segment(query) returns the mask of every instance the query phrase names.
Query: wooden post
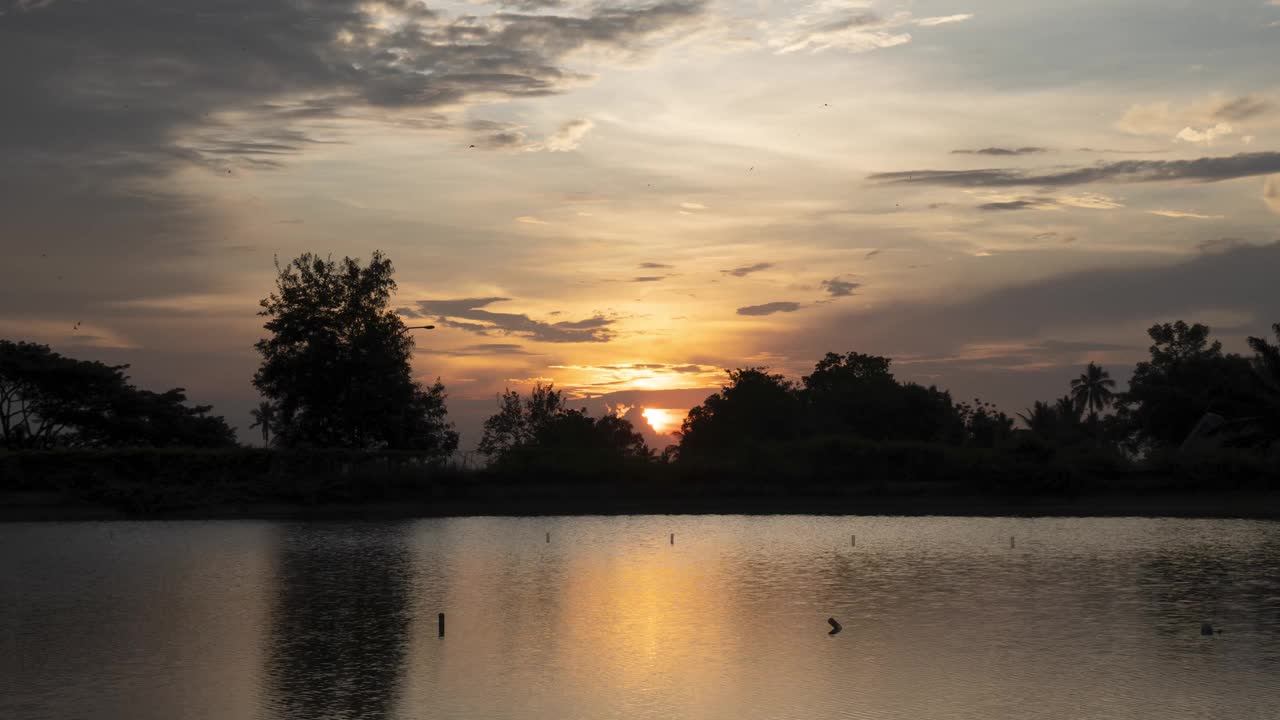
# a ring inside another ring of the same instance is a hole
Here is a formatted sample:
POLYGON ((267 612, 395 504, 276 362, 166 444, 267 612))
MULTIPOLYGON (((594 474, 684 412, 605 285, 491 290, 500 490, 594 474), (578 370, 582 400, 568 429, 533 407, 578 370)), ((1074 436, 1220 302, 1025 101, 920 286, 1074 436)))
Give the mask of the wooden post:
POLYGON ((1010 548, 1012 549, 1016 548, 1015 539, 1012 535, 1010 538, 1010 548))
POLYGON ((856 547, 856 533, 855 535, 851 535, 851 547, 856 547))
POLYGON ((445 635, 445 614, 442 612, 438 614, 438 627, 439 637, 443 638, 445 635))
POLYGON ((546 543, 549 543, 550 541, 550 534, 548 531, 546 534, 546 543))
POLYGON ((671 533, 670 536, 670 544, 673 545, 674 545, 674 533, 671 533))

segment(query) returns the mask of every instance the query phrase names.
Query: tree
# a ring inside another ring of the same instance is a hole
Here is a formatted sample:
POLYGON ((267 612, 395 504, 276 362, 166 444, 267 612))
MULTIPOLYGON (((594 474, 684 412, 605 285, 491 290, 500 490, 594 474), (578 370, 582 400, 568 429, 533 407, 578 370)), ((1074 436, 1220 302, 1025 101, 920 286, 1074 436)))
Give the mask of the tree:
POLYGON ((994 404, 975 398, 973 405, 959 403, 956 407, 963 426, 966 444, 983 448, 993 448, 1001 446, 1012 436, 1014 421, 1003 412, 997 409, 994 404))
POLYGON ((191 406, 182 387, 156 393, 134 387, 124 373, 129 365, 110 365, 65 357, 40 344, 0 340, 0 438, 6 448, 97 447, 224 447, 235 445, 234 432, 221 417, 208 415, 211 406, 191 406))
POLYGON ((532 444, 539 433, 552 418, 566 410, 561 392, 554 389, 554 385, 537 382, 532 390, 528 399, 522 399, 518 392, 508 389, 501 395, 499 411, 485 421, 483 434, 478 449, 481 454, 491 457, 500 457, 514 448, 532 444))
POLYGON ((441 458, 457 448, 457 434, 447 420, 444 386, 438 381, 428 389, 413 380, 410 361, 414 340, 389 304, 396 287, 391 260, 375 251, 366 267, 348 256, 339 263, 308 253, 277 269, 276 291, 260 302, 268 336, 255 345, 263 360, 253 384, 275 408, 274 429, 277 444, 287 447, 321 447, 417 449, 441 458))
POLYGON ((1035 401, 1032 407, 1025 414, 1019 413, 1019 417, 1027 426, 1030 431, 1045 440, 1055 440, 1058 433, 1059 418, 1057 409, 1048 403, 1041 401, 1035 401))
POLYGON ((831 352, 815 365, 814 373, 802 378, 802 397, 818 432, 851 432, 869 439, 935 441, 954 439, 958 433, 959 423, 950 395, 933 387, 926 388, 912 383, 899 384, 890 371, 889 358, 851 352, 843 356, 831 352))
POLYGON ((575 410, 566 407, 561 393, 552 386, 537 383, 527 398, 522 398, 517 391, 507 390, 501 397, 500 410, 485 421, 479 451, 500 464, 516 464, 536 461, 599 467, 634 459, 649 459, 652 455, 641 435, 628 420, 612 415, 594 418, 587 414, 585 409, 575 410))
POLYGON ((764 444, 783 442, 796 437, 801 431, 801 407, 796 386, 781 375, 768 373, 766 369, 753 367, 728 371, 728 383, 717 393, 710 396, 700 405, 690 410, 681 426, 679 456, 682 461, 699 455, 736 454, 764 444))
POLYGON ((1259 388, 1258 397, 1258 417, 1253 423, 1258 429, 1253 439, 1260 444, 1268 446, 1280 438, 1280 323, 1274 323, 1272 329, 1278 342, 1274 346, 1264 338, 1250 336, 1247 342, 1255 354, 1251 366, 1259 388))
POLYGON ((1080 413, 1087 409, 1091 416, 1096 416, 1112 404, 1114 395, 1113 390, 1116 384, 1107 371, 1091 361, 1083 374, 1071 381, 1071 395, 1080 413))
POLYGON ((265 400, 260 402, 258 406, 251 411, 254 422, 250 425, 250 429, 257 428, 261 429, 264 447, 270 447, 271 429, 275 421, 275 406, 270 402, 265 400))
POLYGON ((1256 415, 1256 383, 1249 361, 1238 355, 1221 353, 1221 343, 1209 340, 1210 328, 1200 324, 1190 325, 1180 322, 1156 325, 1147 331, 1152 340, 1149 360, 1138 363, 1129 384, 1129 390, 1117 398, 1121 416, 1128 420, 1136 446, 1172 446, 1180 445, 1202 417, 1211 412, 1230 420, 1256 415))

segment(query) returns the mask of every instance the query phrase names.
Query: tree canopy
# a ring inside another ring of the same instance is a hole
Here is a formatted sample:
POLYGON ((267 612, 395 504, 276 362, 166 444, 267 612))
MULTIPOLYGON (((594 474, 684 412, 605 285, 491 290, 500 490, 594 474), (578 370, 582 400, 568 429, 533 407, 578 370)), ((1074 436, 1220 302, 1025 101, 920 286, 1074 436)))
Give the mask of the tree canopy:
POLYGON ((7 449, 67 447, 226 447, 235 445, 234 432, 221 417, 210 415, 211 405, 188 405, 184 389, 176 388, 160 393, 140 389, 131 384, 125 372, 129 365, 109 365, 65 357, 44 345, 0 340, 0 438, 7 449))
POLYGON ((501 397, 500 410, 485 421, 479 451, 499 464, 508 464, 548 459, 581 463, 619 461, 630 459, 647 459, 652 456, 642 437, 627 420, 611 415, 593 418, 584 409, 578 410, 568 408, 561 393, 552 386, 536 383, 527 398, 509 389, 501 397))
POLYGON ((456 449, 458 436, 447 419, 444 387, 439 381, 427 388, 413 380, 410 361, 414 340, 389 304, 396 287, 391 260, 376 251, 366 266, 348 256, 339 263, 307 252, 277 270, 276 291, 260 302, 268 336, 255 345, 263 360, 253 384, 273 406, 271 430, 278 445, 286 447, 319 447, 416 449, 444 457, 456 449))

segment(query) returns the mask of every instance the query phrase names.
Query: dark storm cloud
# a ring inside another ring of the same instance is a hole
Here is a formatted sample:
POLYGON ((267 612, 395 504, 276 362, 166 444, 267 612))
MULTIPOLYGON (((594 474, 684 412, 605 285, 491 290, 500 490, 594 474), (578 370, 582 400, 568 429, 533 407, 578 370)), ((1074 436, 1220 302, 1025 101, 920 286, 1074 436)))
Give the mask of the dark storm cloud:
POLYGON ((831 297, 842 297, 854 295, 854 291, 860 286, 860 283, 842 280, 838 278, 831 278, 833 279, 820 281, 821 286, 831 297))
POLYGON ((721 273, 735 277, 744 277, 750 274, 768 269, 774 267, 774 263, 768 262, 762 262, 746 266, 742 266, 727 270, 721 270, 721 273))
POLYGON ((417 312, 423 317, 435 317, 438 324, 486 336, 516 335, 540 342, 556 343, 607 342, 613 339, 614 333, 609 327, 615 323, 614 318, 598 315, 580 320, 549 323, 535 320, 524 314, 494 312, 484 309, 489 305, 510 300, 500 297, 426 300, 417 302, 417 312))
POLYGON ((701 22, 702 0, 661 0, 647 4, 598 6, 569 17, 507 13, 447 18, 412 0, 222 0, 218 2, 129 0, 102 2, 0 0, 0 212, 0 238, 21 243, 0 267, 0 300, 8 313, 45 313, 107 301, 220 290, 207 259, 224 235, 217 197, 201 200, 164 185, 176 169, 202 167, 231 182, 244 170, 272 170, 318 143, 335 141, 321 132, 347 117, 377 118, 400 127, 434 130, 451 127, 450 111, 475 99, 538 97, 563 92, 592 78, 566 68, 568 56, 582 50, 599 50, 622 58, 646 52, 667 34, 701 22), (27 263, 45 253, 63 265, 48 277, 27 263), (379 27, 372 13, 387 9, 404 21, 379 27), (188 273, 178 265, 195 262, 198 269, 188 273))
POLYGON ((885 184, 907 184, 964 187, 1067 186, 1100 182, 1131 183, 1188 180, 1212 182, 1280 172, 1280 152, 1255 152, 1223 157, 1209 157, 1190 160, 1163 161, 1151 160, 1127 160, 1061 170, 1035 171, 1008 168, 964 170, 926 170, 879 173, 868 176, 869 180, 885 184))
POLYGON ((798 311, 801 307, 800 303, 780 301, 759 305, 742 307, 737 309, 736 313, 739 315, 750 316, 765 316, 777 313, 788 313, 798 311))
POLYGON ((1048 151, 1048 148, 1027 146, 1016 148, 990 147, 978 149, 958 149, 950 151, 953 154, 967 154, 997 156, 1014 156, 1043 153, 1048 151))

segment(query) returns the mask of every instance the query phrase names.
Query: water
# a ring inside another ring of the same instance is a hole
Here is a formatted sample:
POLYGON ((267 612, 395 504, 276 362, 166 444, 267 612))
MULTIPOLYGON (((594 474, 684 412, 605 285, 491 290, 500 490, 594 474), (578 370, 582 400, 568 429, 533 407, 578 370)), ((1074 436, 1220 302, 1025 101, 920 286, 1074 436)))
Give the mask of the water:
POLYGON ((0 524, 0 718, 176 719, 449 718, 768 718, 985 719, 1280 718, 1280 523, 1128 519, 776 518, 650 516, 625 518, 481 518, 357 524, 238 522, 0 524), (437 612, 447 612, 447 638, 437 638, 437 612), (1211 621, 1223 634, 1201 638, 1200 622, 1211 621), (828 616, 843 622, 844 633, 828 637, 828 616))

